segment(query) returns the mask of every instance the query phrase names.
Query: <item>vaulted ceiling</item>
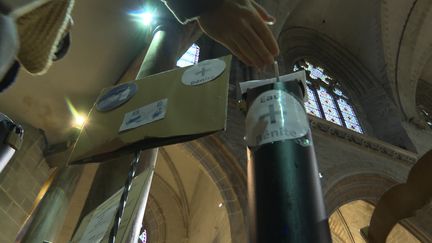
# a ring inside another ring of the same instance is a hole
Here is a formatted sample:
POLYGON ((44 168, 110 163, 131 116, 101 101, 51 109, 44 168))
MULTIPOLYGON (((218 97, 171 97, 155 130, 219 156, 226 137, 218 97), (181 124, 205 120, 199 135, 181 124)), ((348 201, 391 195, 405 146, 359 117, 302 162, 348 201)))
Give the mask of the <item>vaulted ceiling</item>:
MULTIPOLYGON (((95 1, 76 1, 73 13, 75 24, 72 30, 72 45, 69 53, 64 59, 53 65, 46 75, 35 77, 29 75, 24 71, 20 72, 17 82, 8 90, 0 95, 0 111, 4 112, 16 119, 30 124, 45 131, 50 143, 63 141, 70 130, 70 122, 72 117, 65 100, 69 98, 80 111, 87 112, 101 89, 116 82, 145 44, 143 29, 130 18, 128 11, 139 9, 141 5, 139 0, 111 1, 93 0, 95 1)), ((368 1, 318 0, 294 1, 260 1, 279 20, 273 28, 276 33, 280 33, 284 28, 298 26, 313 29, 333 39, 359 60, 383 85, 387 86, 396 103, 400 102, 407 119, 415 115, 415 97, 418 78, 432 84, 432 32, 427 30, 432 29, 432 3, 427 0, 368 1)))
POLYGON ((0 111, 5 113, 22 122, 28 123, 37 128, 43 129, 51 143, 65 140, 71 128, 72 115, 66 103, 66 99, 70 99, 73 105, 80 111, 87 113, 101 89, 116 82, 145 45, 144 34, 142 27, 132 20, 127 12, 141 8, 140 1, 135 0, 115 1, 105 1, 101 0, 83 1, 77 0, 73 12, 74 25, 72 29, 72 44, 68 54, 61 60, 55 63, 44 76, 32 76, 22 69, 15 83, 11 88, 0 94, 0 111))

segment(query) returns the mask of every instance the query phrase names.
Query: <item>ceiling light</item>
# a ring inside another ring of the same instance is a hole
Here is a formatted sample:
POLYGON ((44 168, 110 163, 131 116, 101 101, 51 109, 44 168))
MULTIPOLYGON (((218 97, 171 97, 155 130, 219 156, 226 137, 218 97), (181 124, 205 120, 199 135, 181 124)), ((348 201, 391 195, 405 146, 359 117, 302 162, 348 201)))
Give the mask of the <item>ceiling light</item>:
POLYGON ((223 203, 219 203, 218 207, 221 208, 223 205, 223 203))
POLYGON ((84 125, 87 119, 85 115, 79 114, 77 114, 74 116, 73 127, 81 129, 84 125))
POLYGON ((66 98, 65 100, 69 110, 70 111, 73 118, 72 123, 72 127, 80 129, 82 129, 87 120, 87 116, 83 113, 77 111, 75 107, 72 103, 69 98, 66 98))
POLYGON ((133 16, 139 23, 145 26, 148 26, 152 24, 154 20, 155 17, 153 12, 149 11, 148 11, 140 10, 142 11, 138 11, 130 12, 129 15, 133 16))

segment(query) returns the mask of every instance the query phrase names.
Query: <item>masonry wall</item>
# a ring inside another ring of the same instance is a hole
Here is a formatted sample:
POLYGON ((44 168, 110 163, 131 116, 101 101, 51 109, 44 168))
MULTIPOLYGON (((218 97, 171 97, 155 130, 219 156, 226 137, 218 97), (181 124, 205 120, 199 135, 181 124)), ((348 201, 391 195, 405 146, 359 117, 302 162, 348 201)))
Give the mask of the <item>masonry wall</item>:
POLYGON ((15 155, 0 175, 0 242, 14 242, 17 233, 23 223, 32 210, 33 204, 43 184, 48 178, 50 173, 50 169, 43 156, 42 150, 46 147, 44 136, 41 131, 29 126, 24 126, 25 131, 24 138, 24 142, 22 147, 15 155))

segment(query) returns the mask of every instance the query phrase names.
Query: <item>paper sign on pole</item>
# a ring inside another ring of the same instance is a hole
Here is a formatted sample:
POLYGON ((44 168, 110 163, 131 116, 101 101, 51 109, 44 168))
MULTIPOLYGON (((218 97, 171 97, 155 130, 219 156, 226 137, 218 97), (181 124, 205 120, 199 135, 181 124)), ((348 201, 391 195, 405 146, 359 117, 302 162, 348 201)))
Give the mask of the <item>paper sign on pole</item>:
MULTIPOLYGON (((115 214, 117 210, 123 189, 121 189, 99 206, 83 218, 78 229, 73 237, 71 243, 104 243, 108 242, 109 236, 113 223, 115 214)), ((116 242, 121 243, 126 243, 129 236, 128 234, 134 225, 130 222, 134 214, 138 213, 141 199, 146 192, 145 190, 150 189, 146 185, 150 182, 153 168, 149 168, 149 169, 140 174, 133 180, 131 188, 122 218, 118 233, 117 232, 116 242)))

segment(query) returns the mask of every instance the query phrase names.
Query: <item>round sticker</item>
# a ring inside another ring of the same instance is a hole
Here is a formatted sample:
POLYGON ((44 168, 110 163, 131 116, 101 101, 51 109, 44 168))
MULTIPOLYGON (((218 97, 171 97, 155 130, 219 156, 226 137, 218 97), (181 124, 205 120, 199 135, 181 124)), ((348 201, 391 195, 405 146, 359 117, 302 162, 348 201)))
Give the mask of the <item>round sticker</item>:
POLYGON ((182 83, 186 85, 193 86, 202 84, 206 83, 215 79, 222 74, 225 69, 226 65, 224 61, 217 59, 213 59, 211 60, 206 60, 195 65, 187 69, 183 74, 182 79, 182 83))
POLYGON ((291 95, 281 90, 269 90, 259 95, 254 101, 250 107, 246 117, 246 141, 248 146, 252 147, 283 140, 300 138, 306 135, 309 130, 309 125, 306 113, 301 103, 291 95))
POLYGON ((130 100, 136 93, 138 89, 137 85, 134 83, 125 83, 114 87, 101 96, 97 102, 96 107, 97 110, 103 112, 109 111, 114 109, 120 106, 130 100))

